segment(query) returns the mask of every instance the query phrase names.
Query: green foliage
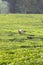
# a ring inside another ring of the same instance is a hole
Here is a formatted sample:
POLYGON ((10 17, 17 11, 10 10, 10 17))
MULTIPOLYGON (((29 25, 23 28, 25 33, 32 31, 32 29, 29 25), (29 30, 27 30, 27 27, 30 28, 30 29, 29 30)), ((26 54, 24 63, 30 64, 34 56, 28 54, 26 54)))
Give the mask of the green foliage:
POLYGON ((7 15, 0 15, 0 65, 43 65, 43 16, 42 14, 38 15, 40 14, 30 14, 28 15, 24 14, 26 15, 22 14, 9 14, 7 15), (27 31, 22 35, 18 33, 18 29, 21 29, 27 31))
POLYGON ((43 13, 43 0, 12 0, 14 1, 10 0, 0 0, 0 12, 1 14, 14 13, 26 13, 24 14, 28 13, 26 14, 31 13, 43 13))
POLYGON ((10 0, 5 0, 8 1, 11 3, 10 8, 11 12, 14 13, 28 13, 26 14, 31 13, 43 13, 43 0, 12 0, 14 1, 10 0))
POLYGON ((7 1, 4 1, 0 0, 0 14, 5 14, 9 13, 9 5, 7 1))

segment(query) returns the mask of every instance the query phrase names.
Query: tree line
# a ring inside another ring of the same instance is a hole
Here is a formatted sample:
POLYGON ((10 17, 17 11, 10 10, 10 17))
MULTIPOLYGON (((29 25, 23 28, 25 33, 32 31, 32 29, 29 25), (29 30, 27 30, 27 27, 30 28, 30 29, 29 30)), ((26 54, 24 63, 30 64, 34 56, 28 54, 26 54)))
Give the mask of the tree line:
POLYGON ((31 13, 43 13, 43 0, 0 0, 0 13, 22 13, 26 14, 31 13))

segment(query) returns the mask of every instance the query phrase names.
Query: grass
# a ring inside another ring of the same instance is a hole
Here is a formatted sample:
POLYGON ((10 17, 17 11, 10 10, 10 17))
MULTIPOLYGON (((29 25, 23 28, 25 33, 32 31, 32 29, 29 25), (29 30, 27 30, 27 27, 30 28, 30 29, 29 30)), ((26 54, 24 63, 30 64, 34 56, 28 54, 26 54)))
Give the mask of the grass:
POLYGON ((4 14, 0 15, 0 65, 43 65, 43 14, 24 14, 26 15, 22 14, 4 14), (26 31, 23 35, 21 35, 18 33, 18 29, 22 29, 26 31))

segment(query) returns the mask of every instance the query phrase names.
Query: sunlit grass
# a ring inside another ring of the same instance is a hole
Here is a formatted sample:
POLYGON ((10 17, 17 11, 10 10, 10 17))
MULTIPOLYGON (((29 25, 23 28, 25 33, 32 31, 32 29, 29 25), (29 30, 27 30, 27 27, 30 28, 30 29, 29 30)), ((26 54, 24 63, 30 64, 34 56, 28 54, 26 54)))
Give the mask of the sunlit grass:
POLYGON ((2 14, 4 15, 0 15, 0 65, 43 65, 43 15, 41 14, 24 14, 26 15, 22 14, 2 14), (21 29, 27 31, 22 35, 18 33, 18 29, 21 29))

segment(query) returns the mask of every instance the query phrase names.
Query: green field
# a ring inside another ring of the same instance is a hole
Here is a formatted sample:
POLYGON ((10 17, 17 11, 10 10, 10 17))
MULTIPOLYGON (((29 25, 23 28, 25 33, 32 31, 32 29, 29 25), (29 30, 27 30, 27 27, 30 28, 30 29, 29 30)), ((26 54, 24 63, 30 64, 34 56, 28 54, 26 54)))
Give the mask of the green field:
POLYGON ((4 14, 0 15, 0 65, 43 65, 43 14, 26 14, 28 15, 24 14, 26 15, 22 14, 4 14), (20 34, 18 33, 18 29, 21 29, 27 31, 23 34, 20 34))

